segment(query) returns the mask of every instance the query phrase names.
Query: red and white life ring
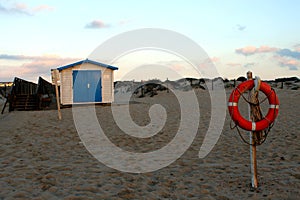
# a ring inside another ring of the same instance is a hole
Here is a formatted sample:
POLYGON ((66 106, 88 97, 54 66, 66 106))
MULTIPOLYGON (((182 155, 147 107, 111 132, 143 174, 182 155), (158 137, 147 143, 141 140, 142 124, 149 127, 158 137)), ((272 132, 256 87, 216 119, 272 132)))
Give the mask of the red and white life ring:
POLYGON ((228 108, 230 115, 232 119, 236 124, 237 125, 242 128, 249 131, 260 131, 264 130, 270 126, 274 121, 278 114, 279 104, 279 100, 274 90, 266 83, 262 81, 259 90, 263 92, 267 97, 269 102, 269 109, 267 114, 262 120, 255 122, 250 121, 245 119, 240 113, 238 108, 238 104, 240 96, 245 92, 252 89, 254 86, 254 80, 249 80, 242 83, 235 88, 231 94, 229 98, 228 104, 228 108))

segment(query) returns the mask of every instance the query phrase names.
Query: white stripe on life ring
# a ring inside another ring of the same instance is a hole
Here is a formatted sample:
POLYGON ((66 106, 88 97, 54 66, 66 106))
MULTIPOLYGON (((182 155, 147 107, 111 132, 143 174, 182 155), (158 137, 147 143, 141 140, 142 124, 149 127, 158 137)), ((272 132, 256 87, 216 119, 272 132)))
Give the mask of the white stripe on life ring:
POLYGON ((228 106, 236 106, 239 105, 235 102, 228 102, 228 106))
POLYGON ((270 108, 279 109, 279 105, 270 104, 270 108))
POLYGON ((252 122, 252 131, 255 131, 256 129, 256 123, 254 122, 252 122))

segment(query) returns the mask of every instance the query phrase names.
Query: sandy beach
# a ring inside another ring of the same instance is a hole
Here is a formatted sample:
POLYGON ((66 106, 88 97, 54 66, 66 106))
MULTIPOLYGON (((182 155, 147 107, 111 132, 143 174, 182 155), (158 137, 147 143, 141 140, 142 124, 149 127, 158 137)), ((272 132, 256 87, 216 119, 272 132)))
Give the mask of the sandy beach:
MULTIPOLYGON (((89 199, 229 199, 298 199, 300 195, 300 148, 299 137, 300 90, 276 89, 280 102, 279 116, 265 143, 257 147, 258 175, 259 187, 256 191, 250 188, 251 177, 249 163, 249 147, 241 141, 236 130, 230 130, 230 117, 227 111, 224 127, 221 136, 212 151, 203 159, 199 159, 198 153, 208 126, 210 118, 210 100, 208 92, 200 89, 196 90, 200 111, 200 120, 197 135, 189 149, 180 158, 170 165, 157 171, 139 174, 121 172, 106 166, 94 158, 83 145, 77 133, 74 123, 71 108, 62 109, 62 121, 57 120, 57 110, 35 111, 24 111, 6 112, 0 116, 0 152, 1 156, 0 165, 0 199, 64 199, 68 200, 89 199)), ((137 124, 143 126, 149 123, 148 109, 152 103, 159 103, 168 107, 168 114, 172 114, 172 118, 168 121, 160 134, 151 139, 136 139, 123 134, 113 121, 110 106, 95 106, 101 126, 106 127, 107 137, 118 146, 127 150, 143 152, 157 149, 167 144, 177 131, 179 117, 174 109, 178 108, 178 103, 170 93, 160 92, 157 96, 133 99, 136 103, 130 105, 131 116, 137 124)), ((226 89, 227 99, 231 91, 226 89)))

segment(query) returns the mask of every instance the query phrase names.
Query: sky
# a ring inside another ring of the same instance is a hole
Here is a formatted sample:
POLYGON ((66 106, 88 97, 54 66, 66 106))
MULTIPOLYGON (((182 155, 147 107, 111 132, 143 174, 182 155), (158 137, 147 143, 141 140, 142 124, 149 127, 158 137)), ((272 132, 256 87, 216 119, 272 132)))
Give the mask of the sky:
MULTIPOLYGON (((68 64, 87 58, 99 45, 113 37, 128 31, 145 28, 154 28, 171 30, 184 35, 196 43, 203 49, 221 77, 230 79, 245 76, 247 71, 251 71, 265 80, 275 79, 281 77, 300 76, 300 1, 294 0, 263 0, 242 1, 238 0, 219 1, 209 0, 205 1, 195 0, 154 0, 150 1, 128 0, 93 1, 89 0, 82 1, 40 0, 0 0, 0 29, 1 33, 0 46, 0 81, 12 81, 15 76, 26 80, 37 82, 39 76, 51 81, 50 70, 68 64)), ((120 68, 115 73, 115 80, 134 79, 146 79, 157 78, 161 79, 172 78, 172 74, 177 73, 181 76, 199 78, 203 76, 196 71, 184 59, 169 53, 150 50, 140 50, 125 54, 112 64, 120 68)))

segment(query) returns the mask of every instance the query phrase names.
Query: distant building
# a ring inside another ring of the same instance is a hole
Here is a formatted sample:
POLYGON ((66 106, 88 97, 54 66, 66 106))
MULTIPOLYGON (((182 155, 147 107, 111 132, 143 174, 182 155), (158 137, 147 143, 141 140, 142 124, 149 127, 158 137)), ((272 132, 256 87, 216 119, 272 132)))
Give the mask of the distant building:
POLYGON ((114 99, 114 90, 113 86, 114 80, 114 70, 118 70, 118 68, 113 66, 90 60, 86 59, 78 62, 63 66, 57 68, 59 74, 60 96, 60 100, 62 105, 80 104, 95 103, 111 103, 114 99))

